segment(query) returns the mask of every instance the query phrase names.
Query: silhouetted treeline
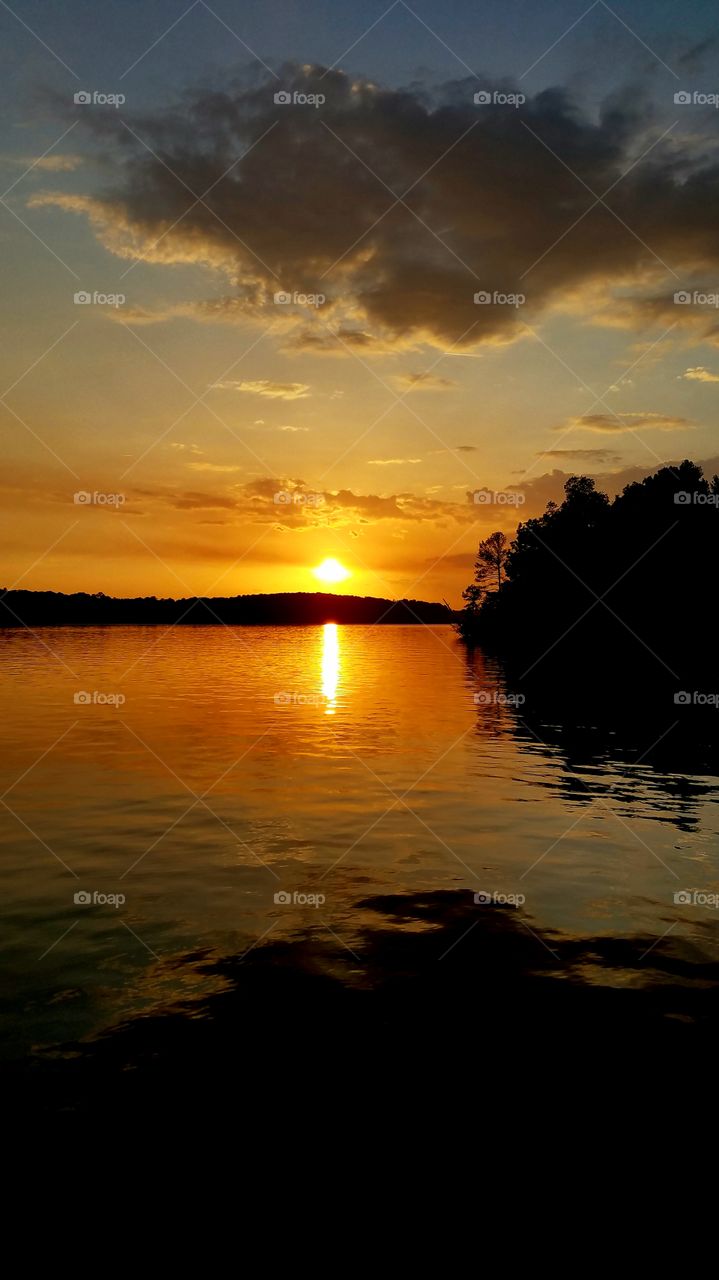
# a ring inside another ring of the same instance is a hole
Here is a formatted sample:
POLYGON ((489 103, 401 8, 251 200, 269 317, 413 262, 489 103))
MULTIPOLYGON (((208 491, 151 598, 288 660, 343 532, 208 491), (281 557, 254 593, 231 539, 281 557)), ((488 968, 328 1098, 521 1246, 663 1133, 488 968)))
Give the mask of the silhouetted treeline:
POLYGON ((520 524, 515 539, 503 554, 503 577, 497 590, 488 590, 485 555, 478 558, 476 582, 464 593, 467 604, 458 626, 465 639, 485 645, 505 656, 517 677, 544 683, 553 678, 565 689, 660 681, 677 690, 718 690, 719 684, 701 685, 719 670, 714 609, 719 546, 719 477, 707 482, 699 466, 687 460, 675 468, 665 467, 610 500, 588 476, 569 478, 561 505, 549 503, 543 515, 520 524))
POLYGON ((316 625, 331 621, 344 624, 449 624, 457 617, 446 605, 413 600, 392 601, 380 598, 318 593, 285 593, 187 599, 113 598, 102 594, 39 592, 1 590, 0 595, 0 627, 131 624, 258 625, 316 625))

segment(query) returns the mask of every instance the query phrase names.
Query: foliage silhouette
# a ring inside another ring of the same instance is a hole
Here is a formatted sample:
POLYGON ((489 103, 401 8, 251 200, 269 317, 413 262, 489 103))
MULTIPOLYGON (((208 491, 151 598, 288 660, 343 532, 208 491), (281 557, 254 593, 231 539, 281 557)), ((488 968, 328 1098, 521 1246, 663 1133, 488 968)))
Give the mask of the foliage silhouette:
POLYGON ((543 678, 560 672, 562 686, 587 687, 591 682, 627 684, 635 679, 664 682, 676 689, 697 689, 716 669, 716 646, 711 618, 712 577, 719 549, 719 476, 708 482, 697 464, 685 459, 678 467, 666 467, 627 488, 611 502, 586 475, 568 479, 562 504, 549 503, 544 514, 520 524, 506 557, 505 578, 492 593, 486 591, 482 570, 464 596, 467 604, 457 627, 468 643, 479 643, 504 655, 519 679, 543 678))
POLYGON ((68 595, 52 592, 0 590, 0 627, 132 624, 137 625, 316 625, 332 621, 344 624, 450 624, 456 616, 445 604, 319 593, 285 593, 185 599, 159 599, 152 597, 121 599, 109 597, 100 592, 93 595, 82 593, 68 595))

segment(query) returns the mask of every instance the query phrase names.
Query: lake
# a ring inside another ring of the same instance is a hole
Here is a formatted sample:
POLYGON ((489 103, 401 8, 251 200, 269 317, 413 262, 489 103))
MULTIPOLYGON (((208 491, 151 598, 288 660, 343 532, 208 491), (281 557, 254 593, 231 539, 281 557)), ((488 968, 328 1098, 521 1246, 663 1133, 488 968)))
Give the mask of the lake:
MULTIPOLYGON (((339 627, 304 628, 140 627, 0 631, 0 713, 4 730, 0 764, 4 993, 2 1015, 6 1058, 19 1062, 64 1045, 63 1053, 167 1011, 187 1021, 211 1016, 212 1000, 237 982, 238 965, 255 974, 264 957, 291 970, 312 943, 312 972, 354 991, 381 984, 388 970, 468 976, 490 919, 521 940, 523 970, 556 985, 663 993, 660 1015, 692 1020, 696 993, 714 985, 718 911, 717 777, 698 760, 656 756, 655 739, 671 740, 672 707, 656 725, 635 727, 631 742, 551 715, 530 715, 494 660, 465 650, 448 627, 339 627)), ((501 969, 504 943, 497 933, 496 966, 501 969)))

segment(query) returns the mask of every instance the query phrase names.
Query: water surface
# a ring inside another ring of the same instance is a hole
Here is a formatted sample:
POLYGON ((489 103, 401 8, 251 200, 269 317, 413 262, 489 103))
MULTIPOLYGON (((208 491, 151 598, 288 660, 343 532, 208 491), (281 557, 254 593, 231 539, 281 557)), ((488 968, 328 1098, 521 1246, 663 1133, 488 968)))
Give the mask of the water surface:
MULTIPOLYGON (((636 987, 657 980, 656 964, 671 953, 687 980, 716 960, 716 908, 691 894, 718 891, 717 778, 709 771, 657 763, 654 725, 626 751, 589 731, 579 747, 560 718, 530 716, 507 687, 498 664, 479 653, 469 655, 447 627, 307 627, 303 628, 140 628, 0 630, 0 795, 1 876, 6 919, 1 946, 6 982, 1 1014, 7 1054, 16 1059, 36 1049, 90 1037, 151 1011, 207 997, 226 980, 191 957, 256 957, 268 946, 309 936, 321 943, 326 965, 346 983, 363 984, 373 928, 431 934, 437 923, 406 910, 383 918, 385 901, 440 901, 449 890, 467 903, 467 928, 452 936, 453 963, 461 963, 464 935, 495 903, 512 902, 538 966, 555 965, 561 980, 565 961, 552 940, 592 937, 615 945, 634 938, 632 961, 583 962, 583 980, 636 987), (475 905, 475 892, 493 900, 475 905)), ((423 963, 442 963, 448 945, 439 930, 435 954, 423 944, 423 963)))

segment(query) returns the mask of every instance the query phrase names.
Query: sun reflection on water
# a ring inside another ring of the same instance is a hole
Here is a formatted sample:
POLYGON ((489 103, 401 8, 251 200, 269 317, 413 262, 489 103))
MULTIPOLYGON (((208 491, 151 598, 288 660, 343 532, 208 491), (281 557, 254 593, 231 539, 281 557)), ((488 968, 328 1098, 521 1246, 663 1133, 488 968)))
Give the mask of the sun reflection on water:
POLYGON ((335 715, 337 689, 339 676, 340 660, 338 630, 336 623, 326 623, 323 628, 322 671, 322 692, 326 701, 326 715, 335 715))

